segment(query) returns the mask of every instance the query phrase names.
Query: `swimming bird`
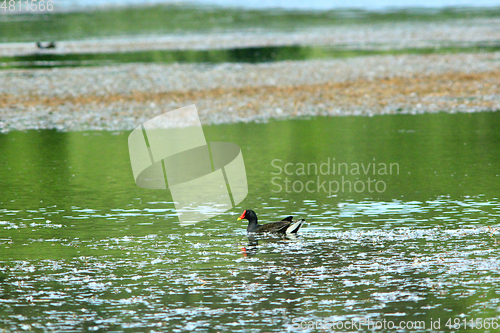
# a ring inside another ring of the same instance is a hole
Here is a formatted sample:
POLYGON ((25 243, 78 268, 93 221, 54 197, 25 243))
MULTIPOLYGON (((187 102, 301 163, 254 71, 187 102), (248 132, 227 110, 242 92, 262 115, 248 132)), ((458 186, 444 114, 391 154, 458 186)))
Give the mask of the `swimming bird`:
POLYGON ((38 48, 41 49, 51 49, 56 47, 56 43, 53 41, 52 42, 46 43, 38 42, 36 43, 38 48))
POLYGON ((247 219, 249 222, 247 229, 247 233, 270 233, 285 234, 296 233, 304 223, 305 221, 304 219, 296 220, 292 220, 293 216, 289 216, 280 221, 259 225, 256 213, 252 210, 245 210, 242 214, 238 219, 239 220, 247 219))

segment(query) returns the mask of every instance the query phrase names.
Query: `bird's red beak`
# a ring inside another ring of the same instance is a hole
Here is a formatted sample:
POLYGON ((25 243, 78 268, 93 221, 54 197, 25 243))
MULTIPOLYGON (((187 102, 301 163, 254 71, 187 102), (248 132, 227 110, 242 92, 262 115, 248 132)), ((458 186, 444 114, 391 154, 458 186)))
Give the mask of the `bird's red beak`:
POLYGON ((245 218, 246 210, 244 210, 242 214, 237 220, 241 220, 245 218))

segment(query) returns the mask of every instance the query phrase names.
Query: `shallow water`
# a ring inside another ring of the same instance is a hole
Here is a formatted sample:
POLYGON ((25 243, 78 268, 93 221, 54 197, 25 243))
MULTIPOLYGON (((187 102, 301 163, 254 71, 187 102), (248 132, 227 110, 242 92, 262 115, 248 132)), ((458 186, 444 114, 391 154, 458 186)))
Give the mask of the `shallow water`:
POLYGON ((500 261, 498 255, 500 166, 499 113, 319 118, 203 127, 208 141, 232 141, 241 147, 247 171, 249 194, 240 206, 208 221, 185 227, 179 227, 169 192, 142 189, 135 186, 128 157, 127 132, 82 132, 62 133, 54 131, 11 132, 0 137, 0 328, 12 331, 29 330, 163 331, 168 332, 192 331, 251 332, 316 331, 310 323, 371 321, 371 326, 361 326, 359 330, 373 329, 385 322, 423 321, 424 326, 412 331, 424 331, 449 330, 448 324, 467 325, 489 319, 491 333, 500 309, 500 261), (296 238, 265 237, 248 239, 244 224, 235 221, 243 209, 254 208, 262 221, 271 221, 289 214, 308 220, 296 238), (331 171, 342 163, 341 174, 323 174, 329 161, 331 171), (329 184, 344 183, 344 191, 329 191, 329 184), (380 185, 377 190, 368 191, 368 176, 380 185), (393 163, 392 174, 383 174, 383 165, 393 163), (375 174, 361 170, 376 162, 375 174), (362 174, 353 174, 356 163, 362 174), (301 163, 305 165, 305 175, 301 174, 301 163), (307 321, 300 328, 297 321, 307 321))
POLYGON ((91 66, 101 66, 124 63, 202 63, 209 64, 232 63, 259 63, 292 60, 302 60, 348 58, 358 56, 380 55, 415 54, 471 53, 496 52, 500 50, 500 45, 495 42, 489 43, 484 42, 471 45, 459 46, 404 48, 395 50, 375 48, 362 49, 322 46, 286 46, 252 47, 212 50, 164 50, 106 53, 53 54, 43 52, 11 57, 0 57, 0 69, 19 68, 45 68, 91 66))

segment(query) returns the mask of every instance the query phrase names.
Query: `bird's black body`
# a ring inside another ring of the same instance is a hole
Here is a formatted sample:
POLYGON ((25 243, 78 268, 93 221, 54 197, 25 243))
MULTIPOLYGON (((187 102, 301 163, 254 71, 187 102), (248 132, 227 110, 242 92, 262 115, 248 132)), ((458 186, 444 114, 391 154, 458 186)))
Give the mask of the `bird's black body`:
POLYGON ((247 229, 247 233, 275 233, 279 234, 296 233, 298 231, 305 221, 304 219, 294 221, 292 220, 293 216, 289 216, 280 221, 259 225, 258 220, 256 213, 252 210, 245 210, 238 220, 245 219, 249 221, 247 229))

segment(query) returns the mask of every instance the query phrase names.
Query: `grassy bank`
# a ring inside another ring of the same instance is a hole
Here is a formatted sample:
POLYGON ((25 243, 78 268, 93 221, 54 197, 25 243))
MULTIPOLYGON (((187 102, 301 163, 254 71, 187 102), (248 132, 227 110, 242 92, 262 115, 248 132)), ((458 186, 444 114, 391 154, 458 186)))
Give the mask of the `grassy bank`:
POLYGON ((260 29, 280 30, 291 31, 306 27, 325 27, 338 25, 412 21, 437 22, 453 19, 480 18, 500 18, 500 7, 492 8, 455 8, 433 9, 410 9, 386 11, 343 10, 323 11, 244 10, 228 8, 209 7, 199 8, 175 5, 155 5, 140 7, 122 7, 73 12, 57 12, 41 14, 0 15, 0 42, 27 42, 41 40, 64 40, 99 37, 128 36, 147 34, 155 34, 216 31, 226 31, 260 29))

